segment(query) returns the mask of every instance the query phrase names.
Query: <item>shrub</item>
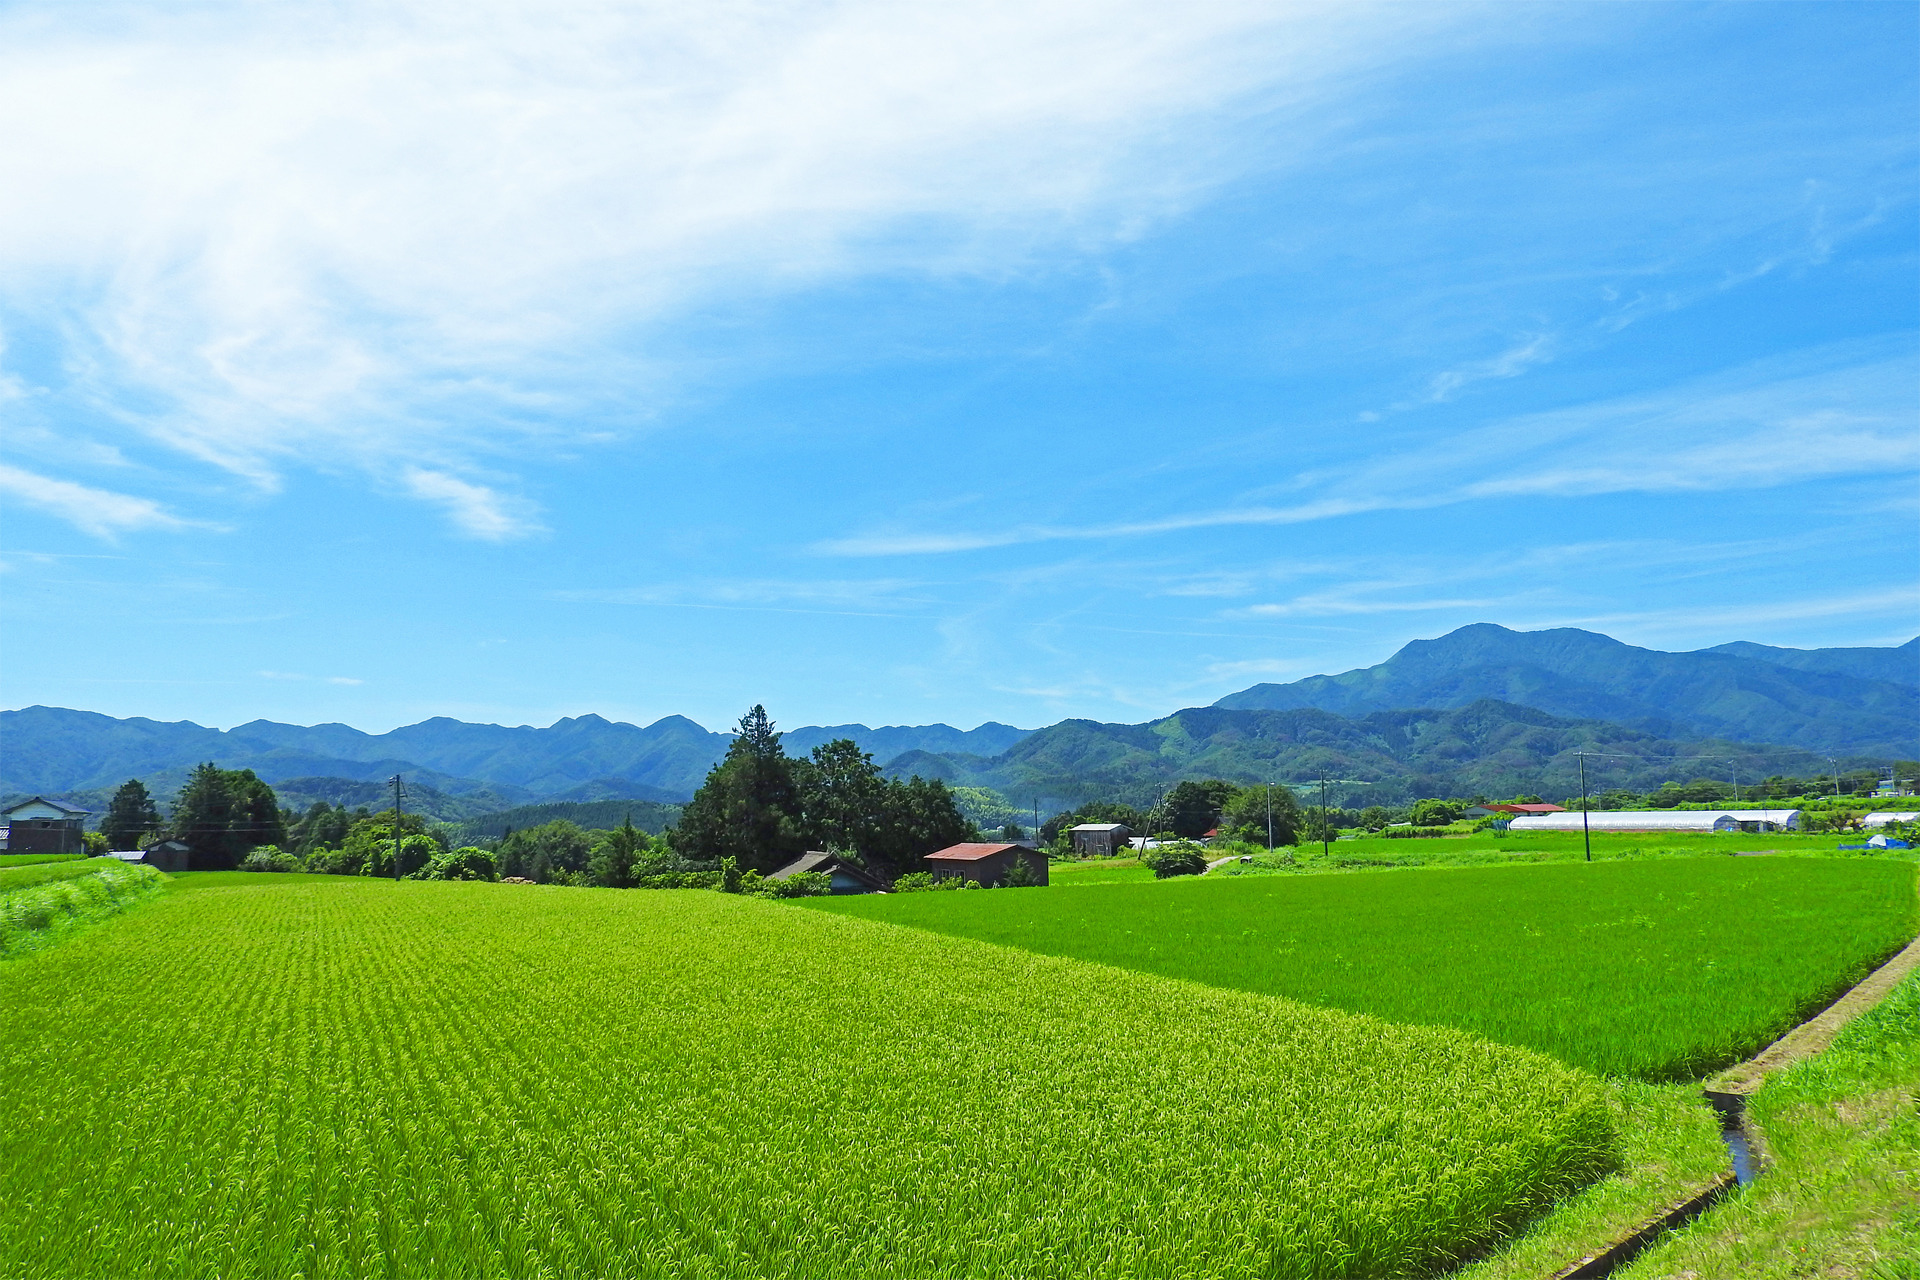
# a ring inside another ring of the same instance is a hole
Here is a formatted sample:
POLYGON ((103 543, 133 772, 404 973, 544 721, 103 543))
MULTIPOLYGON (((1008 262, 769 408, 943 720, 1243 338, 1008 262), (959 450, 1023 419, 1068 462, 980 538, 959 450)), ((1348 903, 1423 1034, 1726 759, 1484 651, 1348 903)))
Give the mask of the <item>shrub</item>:
POLYGON ((497 877, 497 865, 493 853, 481 848, 468 846, 435 854, 424 866, 407 878, 420 880, 494 881, 497 877))
POLYGON ((1422 799, 1413 806, 1410 820, 1415 827, 1442 827, 1459 820, 1463 816, 1464 807, 1456 802, 1437 799, 1422 799))
POLYGON ((262 845, 251 850, 238 866, 240 871, 288 873, 302 871, 305 867, 298 857, 273 845, 262 845))
POLYGON ((999 887, 1037 887, 1041 882, 1029 860, 1023 856, 1015 856, 1006 873, 999 882, 999 887))
POLYGON ((772 899, 784 899, 828 895, 831 891, 831 875, 820 872, 798 872, 784 878, 763 880, 756 891, 757 896, 772 899))
POLYGON ((1186 875, 1199 875, 1206 871, 1208 863, 1205 851, 1199 846, 1186 841, 1173 841, 1144 851, 1140 860, 1153 871, 1156 877, 1162 879, 1186 875))
POLYGON ((97 831, 83 832, 83 845, 86 855, 92 857, 104 856, 111 848, 107 836, 97 831))
POLYGON ((931 872, 913 872, 898 877, 894 884, 894 892, 901 893, 932 891, 958 891, 982 888, 978 883, 963 876, 951 875, 935 877, 931 872))

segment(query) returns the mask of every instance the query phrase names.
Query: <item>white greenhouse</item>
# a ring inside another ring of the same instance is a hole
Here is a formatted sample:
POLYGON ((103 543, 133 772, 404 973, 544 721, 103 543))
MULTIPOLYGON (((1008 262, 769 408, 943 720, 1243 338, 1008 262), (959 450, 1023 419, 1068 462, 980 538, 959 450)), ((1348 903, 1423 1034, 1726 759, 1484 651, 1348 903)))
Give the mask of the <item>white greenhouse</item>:
MULTIPOLYGON (((1596 811, 1586 814, 1585 828, 1598 832, 1761 832, 1800 829, 1800 809, 1770 809, 1766 810, 1712 810, 1596 811)), ((1582 831, 1584 817, 1578 810, 1561 813, 1515 817, 1508 828, 1515 832, 1558 831, 1582 831)))
POLYGON ((1861 825, 1866 828, 1883 827, 1891 821, 1906 823, 1920 819, 1920 812, 1877 811, 1866 814, 1861 820, 1861 825))

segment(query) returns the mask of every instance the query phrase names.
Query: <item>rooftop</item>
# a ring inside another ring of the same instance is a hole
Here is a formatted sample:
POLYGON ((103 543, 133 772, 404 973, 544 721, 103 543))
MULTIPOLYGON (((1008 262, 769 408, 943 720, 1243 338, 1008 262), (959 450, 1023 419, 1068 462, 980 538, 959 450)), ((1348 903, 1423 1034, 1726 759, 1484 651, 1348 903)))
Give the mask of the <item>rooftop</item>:
POLYGON ((928 861, 958 861, 979 860, 994 856, 1009 850, 1026 850, 1028 846, 1016 843, 961 843, 927 855, 928 861))

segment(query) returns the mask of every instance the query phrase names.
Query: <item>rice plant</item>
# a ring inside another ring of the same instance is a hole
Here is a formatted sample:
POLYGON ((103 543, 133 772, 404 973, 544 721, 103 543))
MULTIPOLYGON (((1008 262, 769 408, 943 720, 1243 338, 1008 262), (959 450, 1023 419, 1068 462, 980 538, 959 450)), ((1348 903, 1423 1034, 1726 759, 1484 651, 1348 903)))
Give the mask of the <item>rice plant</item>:
MULTIPOLYGON (((1474 1038, 777 904, 697 891, 635 892, 235 875, 192 877, 145 909, 0 970, 0 1275, 119 1276, 1399 1276, 1426 1273, 1599 1174, 1613 1142, 1599 1081, 1541 1056, 1474 1038)), ((1039 892, 922 897, 1044 897, 1039 892)))
POLYGON ((1915 866, 1865 860, 1721 857, 1328 876, 1276 877, 1092 886, 1067 892, 820 899, 815 908, 1380 1016, 1390 1021, 1447 1026, 1542 1051, 1596 1072, 1655 1080, 1690 1079, 1747 1056, 1826 1003, 1916 935, 1915 866))

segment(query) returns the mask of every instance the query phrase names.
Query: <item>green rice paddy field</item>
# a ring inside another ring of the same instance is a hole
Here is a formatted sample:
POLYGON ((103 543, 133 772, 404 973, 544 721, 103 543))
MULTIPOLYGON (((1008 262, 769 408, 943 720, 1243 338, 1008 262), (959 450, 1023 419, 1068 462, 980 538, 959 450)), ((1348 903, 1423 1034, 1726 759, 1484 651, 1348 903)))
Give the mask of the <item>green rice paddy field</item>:
MULTIPOLYGON (((1602 1174, 1616 1149, 1602 1082, 1543 1056, 1441 1028, 1418 1027, 825 912, 701 891, 644 892, 228 874, 178 877, 171 892, 40 952, 0 963, 0 1273, 9 1276, 1393 1276, 1423 1274, 1602 1174)), ((1042 899, 1041 891, 924 897, 1042 899)))
POLYGON ((1825 1003, 1915 936, 1915 866, 1868 859, 1715 857, 1630 860, 1492 868, 1104 884, 1070 890, 913 894, 812 900, 809 909, 901 924, 1023 949, 1371 1014, 1396 1022, 1448 1025, 1507 1044, 1531 1047, 1597 1073, 1655 1080, 1691 1079, 1748 1055, 1825 1003))

